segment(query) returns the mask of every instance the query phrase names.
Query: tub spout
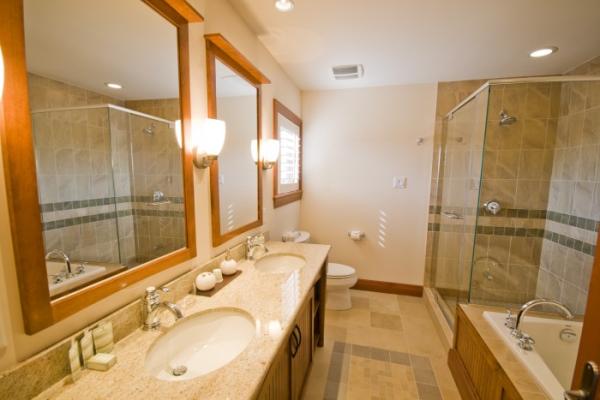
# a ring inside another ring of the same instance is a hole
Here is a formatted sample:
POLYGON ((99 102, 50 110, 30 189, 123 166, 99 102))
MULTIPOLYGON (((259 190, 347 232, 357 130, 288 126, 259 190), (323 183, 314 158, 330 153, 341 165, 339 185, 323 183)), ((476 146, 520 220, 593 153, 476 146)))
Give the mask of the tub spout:
POLYGON ((559 310, 561 315, 565 318, 570 320, 574 318, 574 317, 570 310, 563 304, 559 302, 553 300, 545 299, 534 299, 524 304, 520 309, 517 315, 514 327, 511 334, 517 338, 522 338, 523 334, 520 329, 520 325, 526 313, 531 309, 540 306, 547 305, 559 310))

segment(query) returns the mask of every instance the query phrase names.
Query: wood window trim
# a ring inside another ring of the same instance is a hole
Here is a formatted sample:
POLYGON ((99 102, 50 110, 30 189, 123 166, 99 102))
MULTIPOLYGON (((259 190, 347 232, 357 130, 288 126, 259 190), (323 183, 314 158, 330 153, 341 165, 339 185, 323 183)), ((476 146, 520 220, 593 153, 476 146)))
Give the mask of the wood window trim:
MULTIPOLYGON (((208 118, 217 118, 216 77, 216 60, 218 59, 239 74, 257 90, 257 135, 258 147, 260 152, 260 143, 262 122, 262 92, 261 85, 270 83, 269 79, 263 74, 221 34, 205 34, 206 46, 207 90, 208 102, 208 118)), ((262 209, 263 205, 262 186, 262 162, 257 162, 257 220, 226 233, 221 233, 219 186, 219 166, 218 159, 211 162, 210 169, 211 227, 213 248, 221 245, 245 232, 263 225, 263 216, 262 209)))
POLYGON ((279 178, 278 163, 275 163, 273 170, 273 207, 278 208, 291 203, 302 199, 303 192, 302 185, 302 172, 303 150, 303 126, 301 118, 275 98, 273 101, 273 129, 272 138, 279 140, 278 123, 280 114, 295 124, 299 127, 300 148, 299 163, 299 186, 298 190, 282 193, 278 193, 279 178))
POLYGON ((15 267, 17 274, 25 333, 30 334, 40 331, 129 286, 159 272, 196 257, 196 244, 192 153, 191 116, 189 62, 189 24, 203 21, 202 16, 184 0, 141 0, 160 14, 177 28, 181 118, 183 134, 183 170, 186 228, 186 247, 54 300, 50 299, 47 277, 37 184, 31 120, 29 113, 28 85, 25 50, 23 0, 5 0, 0 3, 0 14, 4 16, 0 29, 0 41, 4 55, 6 82, 0 113, 4 116, 0 121, 3 161, 15 267))

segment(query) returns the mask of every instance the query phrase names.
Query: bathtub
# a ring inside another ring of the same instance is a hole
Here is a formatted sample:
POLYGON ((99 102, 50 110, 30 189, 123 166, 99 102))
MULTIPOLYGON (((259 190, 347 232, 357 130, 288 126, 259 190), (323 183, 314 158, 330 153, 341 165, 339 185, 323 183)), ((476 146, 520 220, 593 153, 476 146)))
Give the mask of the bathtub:
POLYGON ((521 329, 535 340, 534 349, 526 352, 517 346, 518 340, 510 335, 510 329, 504 325, 506 314, 495 312, 484 312, 484 317, 508 345, 512 351, 531 373, 550 398, 557 400, 563 400, 565 390, 570 388, 578 351, 582 327, 582 322, 526 316, 521 323, 521 329))

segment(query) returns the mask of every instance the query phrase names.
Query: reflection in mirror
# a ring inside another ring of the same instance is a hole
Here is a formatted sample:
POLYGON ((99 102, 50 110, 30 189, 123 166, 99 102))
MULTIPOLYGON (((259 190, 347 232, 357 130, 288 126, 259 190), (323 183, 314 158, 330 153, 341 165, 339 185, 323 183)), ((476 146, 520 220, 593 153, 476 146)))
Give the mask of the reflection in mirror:
POLYGON ((216 78, 217 118, 226 122, 227 132, 224 146, 219 156, 219 188, 220 222, 221 235, 258 220, 258 190, 257 167, 251 155, 251 142, 257 139, 258 131, 257 111, 258 107, 257 89, 242 77, 216 58, 215 63, 216 78))
POLYGON ((90 2, 71 0, 24 0, 26 52, 38 185, 50 296, 56 297, 184 247, 186 243, 184 210, 178 66, 177 29, 142 1, 123 1, 113 0, 90 2))

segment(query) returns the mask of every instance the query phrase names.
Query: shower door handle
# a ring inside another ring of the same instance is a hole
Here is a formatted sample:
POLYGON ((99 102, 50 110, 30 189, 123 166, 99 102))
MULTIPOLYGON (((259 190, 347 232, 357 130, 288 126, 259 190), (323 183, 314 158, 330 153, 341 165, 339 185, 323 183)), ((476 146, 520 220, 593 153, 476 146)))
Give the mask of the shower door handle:
POLYGON ((593 361, 588 361, 584 367, 583 375, 582 379, 581 388, 576 390, 569 390, 565 391, 564 396, 564 400, 592 400, 595 398, 598 385, 599 375, 599 370, 597 365, 593 361))
POLYGON ((463 217, 459 214, 453 212, 449 212, 443 211, 441 214, 445 217, 446 217, 450 219, 463 219, 463 217))

